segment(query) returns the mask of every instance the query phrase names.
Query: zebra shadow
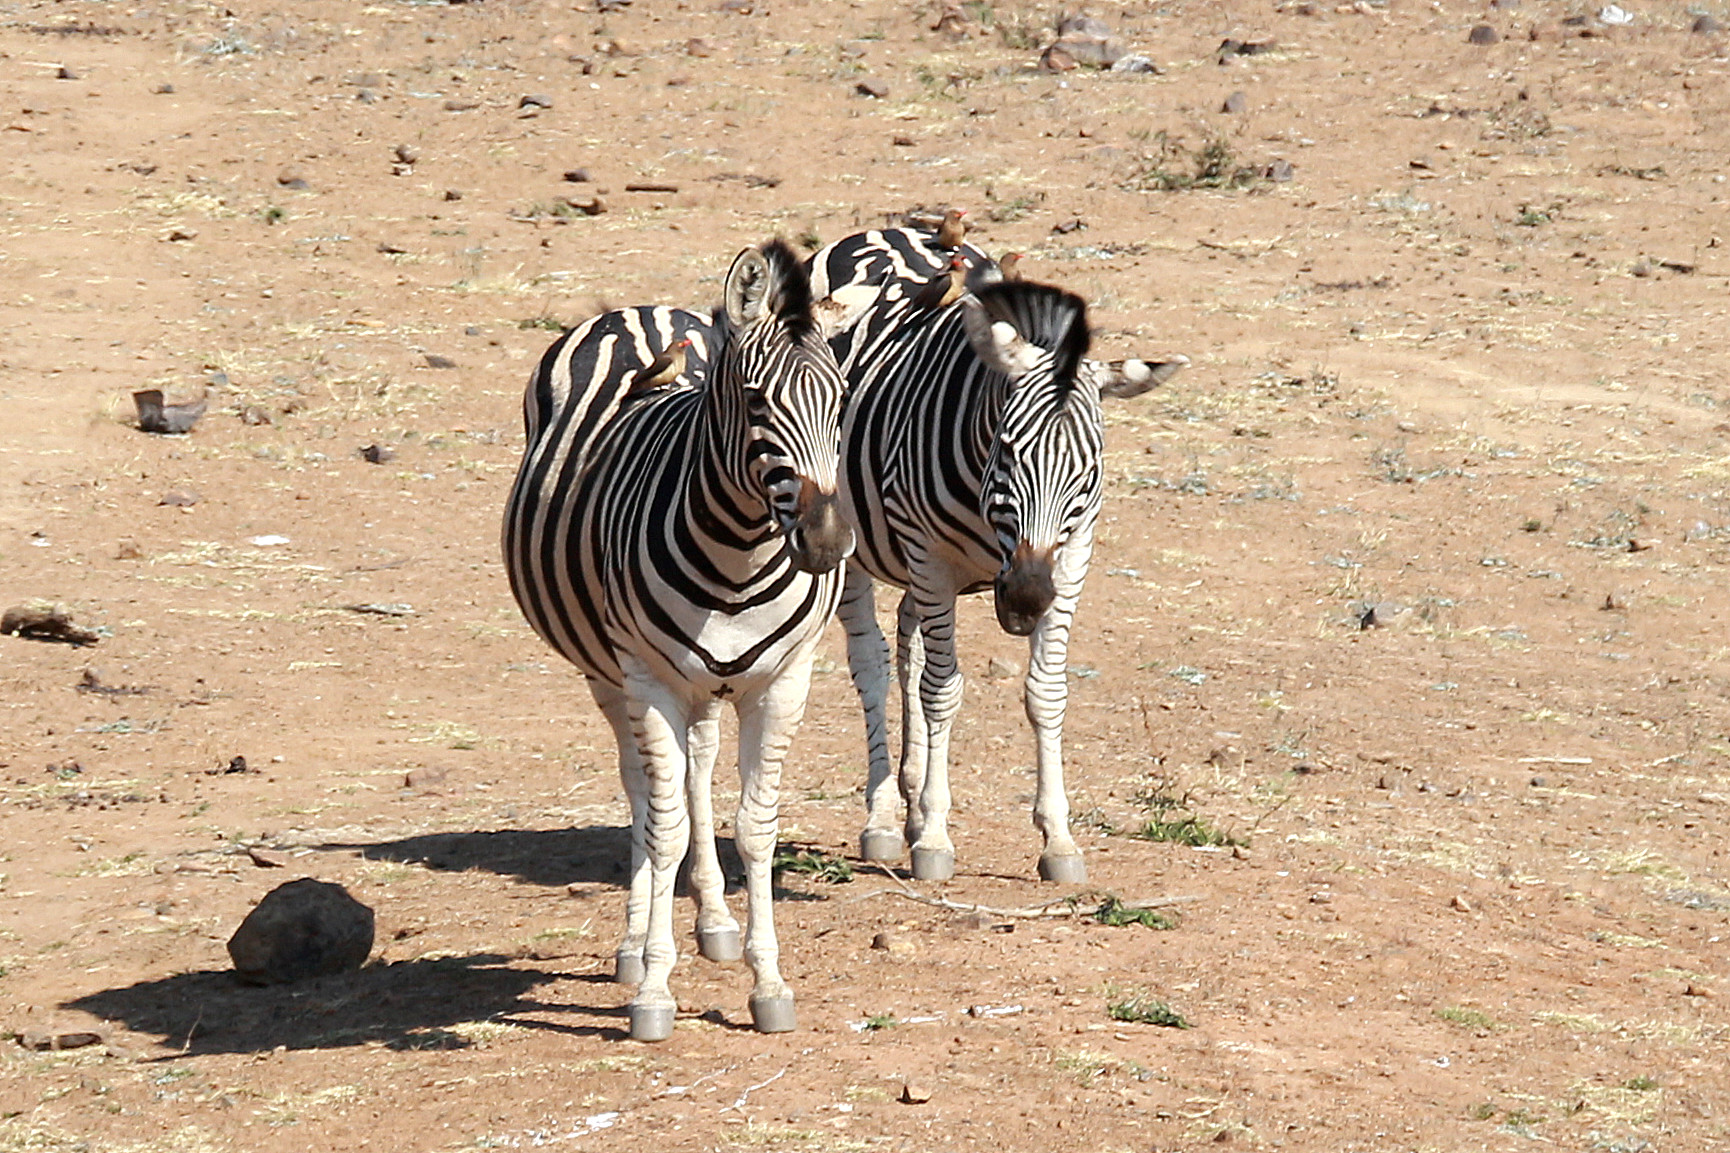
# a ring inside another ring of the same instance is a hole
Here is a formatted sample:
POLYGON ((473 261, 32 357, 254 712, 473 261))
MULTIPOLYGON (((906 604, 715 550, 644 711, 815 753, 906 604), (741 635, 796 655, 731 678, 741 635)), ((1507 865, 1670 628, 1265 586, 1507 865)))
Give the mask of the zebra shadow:
MULTIPOLYGON (((553 830, 498 830, 425 834, 379 843, 327 843, 318 847, 323 850, 357 852, 365 859, 419 865, 435 871, 456 872, 479 870, 547 887, 592 886, 626 887, 629 881, 630 831, 627 827, 587 826, 553 830)), ((732 837, 720 836, 715 845, 729 894, 738 892, 744 887, 745 869, 732 837)), ((776 900, 809 901, 826 899, 823 895, 784 886, 778 873, 774 892, 776 900)), ((679 877, 677 892, 684 897, 689 895, 689 855, 679 877)))
POLYGON ((357 971, 284 986, 247 987, 229 970, 194 971, 95 992, 63 1003, 62 1007, 86 1012, 140 1034, 155 1034, 172 1052, 156 1060, 220 1053, 258 1053, 280 1048, 299 1050, 335 1049, 377 1043, 396 1050, 461 1049, 485 1040, 485 1030, 506 1026, 612 1039, 625 1038, 624 1010, 535 998, 535 989, 556 982, 603 980, 599 975, 572 976, 529 967, 500 954, 482 954, 369 965, 357 971), (601 1019, 587 1024, 552 1023, 528 1014, 601 1019))

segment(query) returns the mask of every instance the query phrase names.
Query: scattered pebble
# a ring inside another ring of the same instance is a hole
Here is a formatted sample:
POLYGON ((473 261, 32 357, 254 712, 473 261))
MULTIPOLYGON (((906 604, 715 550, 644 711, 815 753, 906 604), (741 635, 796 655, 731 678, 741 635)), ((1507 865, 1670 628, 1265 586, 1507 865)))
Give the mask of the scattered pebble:
POLYGON ((283 856, 252 847, 246 847, 246 854, 255 866, 262 868, 281 868, 286 866, 287 860, 283 856))
POLYGON ((1598 20, 1605 25, 1614 26, 1625 26, 1633 23, 1634 18, 1632 14, 1616 5, 1612 4, 1604 7, 1598 12, 1598 20))
POLYGON ((1470 903, 1463 895, 1454 895, 1449 902, 1450 907, 1457 911, 1464 913, 1469 913, 1473 911, 1470 903))
POLYGON ((208 395, 202 395, 195 401, 172 404, 166 403, 161 389, 146 389, 133 393, 139 429, 148 433, 159 434, 182 434, 190 432, 207 409, 208 395))
POLYGON ((263 534, 248 538, 248 543, 256 547, 276 547, 290 543, 290 538, 280 534, 263 534))
POLYGON ((1161 73, 1161 69, 1147 56, 1139 54, 1126 54, 1117 59, 1110 67, 1111 72, 1119 74, 1145 74, 1156 75, 1161 73))
POLYGON ((309 188, 309 184, 297 170, 290 168, 285 168, 277 173, 276 180, 279 186, 295 190, 304 190, 309 188))
POLYGON ((714 54, 714 49, 708 42, 701 38, 693 38, 685 42, 684 49, 687 55, 697 58, 708 58, 714 54))
POLYGON ((24 1031, 16 1036, 19 1046, 32 1051, 59 1051, 83 1048, 102 1042, 102 1038, 99 1034, 87 1031, 72 1031, 57 1033, 33 1031, 24 1031))
POLYGON ((395 450, 378 444, 370 444, 359 449, 359 455, 370 464, 383 464, 395 459, 397 454, 395 450))
POLYGON ((911 958, 917 954, 917 948, 911 940, 896 932, 885 930, 877 933, 872 939, 871 949, 888 952, 892 958, 903 959, 911 958))
POLYGON ((1016 677, 1021 674, 1021 668, 1016 662, 993 656, 988 660, 986 668, 986 675, 991 678, 1004 679, 1016 677))
POLYGON ((178 507, 187 508, 196 505, 201 499, 200 494, 193 490, 170 490, 162 495, 159 501, 159 506, 178 507))
POLYGON ((1691 32, 1698 34, 1713 34, 1724 31, 1724 24, 1712 15, 1703 14, 1695 18, 1691 26, 1691 32))
POLYGON ((1501 40, 1501 36, 1491 25, 1481 24, 1473 27, 1468 34, 1468 43, 1475 45, 1486 46, 1496 44, 1501 40))
POLYGON ((1074 70, 1077 66, 1077 61, 1061 46, 1054 44, 1046 49, 1042 54, 1039 61, 1039 68, 1044 71, 1051 72, 1065 72, 1074 70))
POLYGON ((918 1081, 908 1080, 903 1083, 898 1100, 905 1104, 923 1104, 931 1101, 932 1093, 930 1087, 918 1081))
POLYGON ((411 770, 404 775, 403 788, 419 791, 434 789, 446 783, 450 771, 444 767, 424 767, 411 770))
POLYGON ((443 370, 448 369, 454 369, 458 367, 455 361, 441 355, 433 354, 423 354, 426 365, 430 368, 443 370))
POLYGON ((587 183, 591 181, 592 177, 586 168, 576 168, 563 172, 562 177, 563 181, 571 183, 587 183))
POLYGON ((1222 112, 1239 116, 1247 110, 1247 97, 1242 91, 1236 91, 1227 96, 1222 105, 1222 112))
POLYGON ((463 194, 460 190, 448 189, 443 192, 443 200, 447 202, 452 202, 459 201, 463 198, 463 194))
POLYGON ((123 538, 116 543, 115 560, 133 560, 142 559, 143 551, 137 542, 130 538, 123 538))
POLYGON ((855 93, 874 99, 885 99, 889 96, 890 88, 884 81, 874 78, 867 78, 856 82, 855 87, 855 93))
POLYGON ((153 94, 166 95, 175 93, 175 86, 171 83, 160 83, 152 89, 153 94))
POLYGON ((551 97, 543 94, 528 94, 520 97, 518 108, 533 108, 549 110, 553 109, 553 102, 551 97))

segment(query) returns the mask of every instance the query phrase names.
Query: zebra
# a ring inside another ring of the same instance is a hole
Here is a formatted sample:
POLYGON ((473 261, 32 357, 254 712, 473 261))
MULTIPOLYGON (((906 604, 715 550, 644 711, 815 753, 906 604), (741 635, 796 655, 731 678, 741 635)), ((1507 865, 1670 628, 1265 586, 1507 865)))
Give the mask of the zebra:
POLYGON ((777 833, 780 769, 805 707, 815 649, 840 596, 839 567, 854 546, 836 495, 842 377, 813 315, 808 278, 791 248, 777 240, 737 255, 724 281, 724 305, 711 317, 667 307, 612 310, 564 334, 543 354, 524 397, 526 448, 506 509, 501 540, 513 595, 537 634, 580 670, 617 740, 621 774, 632 812, 631 869, 626 930, 616 955, 616 977, 639 986, 629 1008, 631 1038, 656 1041, 671 1035, 676 1004, 668 985, 676 955, 671 918, 675 875, 691 843, 700 950, 714 960, 740 958, 740 928, 727 912, 714 841, 710 793, 722 701, 731 700, 739 717, 741 795, 734 832, 746 873, 748 916, 742 951, 755 975, 749 1009, 759 1032, 783 1032, 796 1027, 793 994, 780 974, 771 905, 771 864, 777 833), (684 362, 676 379, 666 368, 675 348, 684 362))
POLYGON ((918 289, 954 258, 921 229, 883 229, 846 237, 813 256, 813 281, 835 300, 874 298, 831 342, 849 382, 843 413, 841 499, 859 538, 838 611, 847 633, 849 666, 865 713, 868 745, 867 820, 859 845, 865 860, 895 860, 910 845, 914 877, 941 881, 954 874, 954 847, 949 835, 948 745, 962 686, 953 637, 956 596, 991 587, 1000 627, 1031 640, 1023 703, 1036 735, 1038 777, 1033 819, 1044 839, 1038 874, 1047 881, 1084 882, 1086 866, 1069 830, 1061 751, 1070 628, 1089 564, 1102 487, 1101 396, 1136 396, 1173 375, 1187 360, 1107 364, 1086 358, 1090 340, 1085 304, 1078 296, 1050 286, 1001 282, 985 254, 965 243, 957 251, 974 266, 969 295, 931 315, 912 307, 918 289), (898 786, 908 808, 904 830, 896 828, 887 732, 888 648, 875 620, 873 578, 902 588, 896 643, 905 721, 898 786))

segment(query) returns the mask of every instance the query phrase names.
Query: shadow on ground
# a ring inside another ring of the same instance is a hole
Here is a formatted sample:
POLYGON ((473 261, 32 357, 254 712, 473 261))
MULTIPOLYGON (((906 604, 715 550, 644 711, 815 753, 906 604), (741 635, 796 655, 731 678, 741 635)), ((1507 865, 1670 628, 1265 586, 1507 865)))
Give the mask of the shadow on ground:
POLYGON ((182 1055, 265 1052, 275 1048, 328 1049, 378 1042, 402 1050, 466 1048, 476 1042, 476 1021, 483 1030, 494 1023, 616 1039, 627 1035, 622 1027, 555 1024, 522 1015, 540 1013, 622 1016, 624 1010, 537 1000, 529 996, 537 987, 569 977, 532 968, 513 967, 509 958, 493 953, 372 965, 357 972, 289 986, 254 987, 241 984, 230 970, 192 972, 93 993, 62 1005, 122 1024, 133 1033, 155 1034, 182 1055))
POLYGON ((322 850, 359 852, 365 859, 416 864, 438 871, 456 872, 481 870, 539 885, 558 886, 580 883, 626 885, 630 856, 630 836, 628 827, 588 826, 580 828, 549 830, 499 830, 424 834, 381 843, 324 844, 322 850))

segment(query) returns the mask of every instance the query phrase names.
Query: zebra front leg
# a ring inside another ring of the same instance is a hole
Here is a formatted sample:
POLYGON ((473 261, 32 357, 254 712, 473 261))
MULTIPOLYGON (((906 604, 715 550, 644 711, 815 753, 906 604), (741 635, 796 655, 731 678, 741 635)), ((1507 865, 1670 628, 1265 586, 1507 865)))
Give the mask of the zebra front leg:
POLYGON ((711 697, 697 705, 688 738, 687 794, 691 817, 691 850, 690 887, 697 906, 696 933, 699 952, 707 959, 719 962, 736 962, 742 957, 739 925, 731 916, 725 902, 725 877, 718 858, 713 810, 712 777, 719 744, 720 701, 711 697))
POLYGON ((778 943, 773 922, 772 864, 777 842, 781 772, 787 749, 803 717, 815 649, 813 644, 794 656, 787 668, 762 691, 738 703, 741 793, 734 834, 746 870, 748 907, 745 954, 755 980, 749 1003, 754 1027, 763 1034, 791 1031, 797 1025, 793 993, 780 975, 778 943))
MULTIPOLYGON (((952 723, 959 708, 963 684, 954 649, 955 599, 951 591, 932 599, 918 598, 919 627, 916 634, 922 642, 923 668, 917 684, 927 748, 923 786, 918 792, 919 832, 911 847, 912 875, 919 880, 947 880, 954 875, 955 852, 946 827, 952 802, 948 774, 948 753, 952 723)), ((907 738, 911 744, 913 729, 909 721, 907 738)))
POLYGON ((1069 830, 1069 805, 1064 784, 1062 734, 1067 702, 1067 644, 1076 599, 1059 596, 1039 621, 1030 639, 1030 662, 1024 685, 1024 708, 1036 737, 1037 781, 1033 822, 1043 837, 1043 849, 1037 865, 1041 880, 1077 885, 1086 881, 1085 861, 1069 830))
POLYGON ((630 856, 625 933, 615 952, 615 981, 636 984, 643 980, 643 950, 647 932, 650 874, 645 843, 648 806, 648 786, 626 698, 621 690, 602 681, 591 679, 589 685, 592 696, 612 727, 618 747, 621 781, 631 809, 630 856))
POLYGON ((1033 822, 1043 836, 1043 849, 1037 866, 1042 880, 1076 885, 1086 881, 1085 861, 1069 829, 1069 808, 1064 779, 1062 736, 1068 694, 1067 655, 1072 620, 1080 597, 1091 553, 1092 525, 1084 524, 1057 553, 1052 574, 1057 594, 1030 636, 1030 661, 1024 687, 1024 708, 1036 736, 1037 780, 1033 822))
POLYGON ((647 782, 644 845, 648 860, 649 894, 642 981, 629 1007, 630 1036, 637 1041, 664 1040, 672 1034, 677 1004, 670 991, 669 979, 678 955, 673 932, 674 891, 677 873, 689 846, 691 826, 687 803, 686 755, 690 724, 687 704, 652 677, 639 661, 626 663, 626 690, 632 726, 647 782))
POLYGON ((899 791, 906 805, 905 843, 911 845, 920 841, 924 820, 920 802, 927 776, 929 736, 920 687, 926 663, 925 650, 919 624, 919 615, 913 593, 905 591, 899 604, 897 627, 897 672, 902 698, 902 746, 899 771, 899 791))
POLYGON ((890 767, 886 710, 889 681, 889 649, 876 619, 873 580, 856 562, 846 565, 844 589, 838 612, 846 632, 849 669, 864 712, 868 752, 867 819, 860 838, 861 857, 868 861, 892 861, 900 858, 906 845, 901 828, 896 827, 897 799, 890 767))

